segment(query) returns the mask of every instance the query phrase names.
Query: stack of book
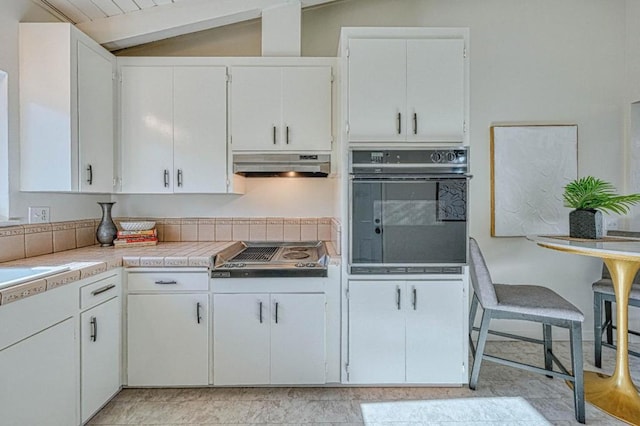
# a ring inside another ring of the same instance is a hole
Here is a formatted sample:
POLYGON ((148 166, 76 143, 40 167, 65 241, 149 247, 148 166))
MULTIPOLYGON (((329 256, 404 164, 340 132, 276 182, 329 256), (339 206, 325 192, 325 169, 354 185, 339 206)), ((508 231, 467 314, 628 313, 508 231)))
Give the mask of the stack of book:
POLYGON ((157 230, 155 229, 134 231, 119 230, 117 233, 117 238, 113 241, 115 247, 134 247, 156 245, 158 241, 157 234, 157 230))

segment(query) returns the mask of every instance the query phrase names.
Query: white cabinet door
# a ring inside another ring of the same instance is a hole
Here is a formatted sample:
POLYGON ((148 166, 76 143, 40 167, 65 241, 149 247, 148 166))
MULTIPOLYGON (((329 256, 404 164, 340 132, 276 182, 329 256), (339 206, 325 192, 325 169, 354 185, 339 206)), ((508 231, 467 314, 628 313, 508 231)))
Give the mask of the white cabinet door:
POLYGON ((282 78, 281 67, 233 67, 231 71, 231 93, 230 110, 231 146, 234 151, 254 151, 278 149, 282 136, 281 120, 282 114, 282 78))
POLYGON ((122 86, 121 93, 121 138, 122 192, 141 193, 169 193, 173 191, 173 69, 169 67, 141 67, 128 66, 121 69, 122 86))
POLYGON ((2 411, 0 423, 8 425, 48 425, 63 426, 80 424, 77 418, 78 373, 77 364, 77 342, 75 334, 76 323, 72 317, 5 349, 0 352, 0 398, 2 411))
POLYGON ((467 305, 463 289, 463 281, 429 281, 425 282, 407 282, 407 291, 411 302, 405 305, 406 319, 406 382, 411 383, 458 384, 463 382, 463 366, 466 353, 464 346, 465 339, 464 324, 467 305))
POLYGON ((403 383, 405 379, 405 314, 401 308, 407 299, 404 293, 405 283, 401 282, 349 281, 349 360, 348 379, 349 383, 403 383))
POLYGON ((407 110, 405 127, 407 131, 407 140, 412 141, 439 142, 464 142, 464 112, 465 108, 464 87, 464 41, 460 39, 426 39, 424 40, 407 40, 407 110))
POLYGON ((213 377, 215 385, 242 385, 269 384, 270 376, 270 307, 268 294, 217 294, 213 296, 214 326, 214 366, 213 377))
POLYGON ((128 336, 128 386, 164 386, 208 385, 209 311, 208 294, 158 294, 138 295, 128 295, 128 318, 127 322, 128 336))
POLYGON ((173 109, 174 165, 173 177, 174 193, 225 193, 227 174, 226 107, 226 67, 188 67, 174 67, 173 109))
POLYGON ((79 40, 77 44, 78 91, 77 95, 78 103, 78 112, 79 186, 81 192, 96 192, 109 193, 113 191, 114 143, 114 104, 113 59, 94 50, 79 40))
POLYGON ((281 141, 280 146, 283 150, 306 151, 331 151, 331 67, 284 67, 282 71, 283 90, 282 97, 282 107, 283 111, 281 141))
POLYGON ((406 41, 398 39, 351 39, 349 43, 349 52, 348 65, 349 69, 348 94, 348 105, 349 141, 405 141, 406 99, 406 41))
POLYGON ((82 313, 80 317, 81 349, 81 414, 82 422, 86 421, 120 389, 120 367, 121 353, 120 349, 121 335, 121 309, 120 298, 116 297, 82 313))
POLYGON ((321 384, 326 382, 326 357, 325 298, 324 294, 271 294, 271 384, 321 384))
POLYGON ((114 123, 113 114, 115 57, 109 52, 69 23, 19 23, 20 92, 20 189, 26 191, 87 192, 113 192, 114 123), (88 183, 91 173, 87 170, 90 164, 93 174, 92 182, 88 183))

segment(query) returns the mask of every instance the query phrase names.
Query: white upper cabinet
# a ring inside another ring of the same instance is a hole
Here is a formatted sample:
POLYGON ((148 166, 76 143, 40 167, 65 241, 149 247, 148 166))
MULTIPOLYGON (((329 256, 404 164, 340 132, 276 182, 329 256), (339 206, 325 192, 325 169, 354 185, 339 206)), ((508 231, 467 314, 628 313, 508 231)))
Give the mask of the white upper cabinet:
POLYGON ((20 66, 21 156, 21 191, 52 191, 109 193, 113 191, 114 146, 114 87, 115 57, 87 36, 68 23, 20 23, 20 66))
POLYGON ((332 138, 331 111, 331 66, 274 67, 262 66, 238 66, 231 69, 232 82, 231 87, 230 112, 231 146, 234 151, 330 151, 332 138))
POLYGON ((349 57, 348 61, 349 73, 349 113, 348 118, 350 140, 374 141, 378 140, 393 141, 401 141, 405 140, 401 118, 406 117, 406 57, 405 40, 362 39, 354 39, 349 42, 349 57))
POLYGON ((405 128, 408 141, 447 142, 462 142, 464 137, 465 108, 464 79, 464 41, 460 39, 425 39, 423 40, 407 40, 407 66, 406 70, 407 80, 407 108, 405 128))
POLYGON ((461 38, 353 38, 348 40, 348 139, 352 142, 412 142, 461 143, 465 141, 466 111, 466 74, 465 41, 461 38))
POLYGON ((174 67, 174 158, 173 162, 175 175, 174 192, 187 193, 226 193, 227 164, 226 123, 226 67, 174 67))
POLYGON ((173 69, 169 67, 122 67, 121 72, 122 87, 121 92, 121 146, 122 192, 131 192, 168 193, 173 192, 173 182, 171 178, 173 169, 173 69))
POLYGON ((121 153, 122 193, 227 193, 226 100, 226 68, 211 66, 121 66, 121 153))

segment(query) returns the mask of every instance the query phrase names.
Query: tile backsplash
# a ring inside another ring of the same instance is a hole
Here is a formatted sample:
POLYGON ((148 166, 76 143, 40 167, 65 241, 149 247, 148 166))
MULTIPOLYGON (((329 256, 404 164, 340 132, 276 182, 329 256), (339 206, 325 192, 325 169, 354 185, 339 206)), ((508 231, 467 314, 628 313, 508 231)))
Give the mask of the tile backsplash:
MULTIPOLYGON (((113 219, 117 226, 120 221, 152 220, 156 222, 159 242, 200 241, 230 241, 239 240, 262 241, 308 241, 319 240, 332 242, 340 255, 341 226, 338 220, 330 217, 314 218, 279 218, 275 217, 261 218, 146 218, 119 217, 113 219)), ((4 262, 14 260, 89 246, 97 244, 95 233, 100 220, 85 220, 0 227, 0 262, 4 262)))

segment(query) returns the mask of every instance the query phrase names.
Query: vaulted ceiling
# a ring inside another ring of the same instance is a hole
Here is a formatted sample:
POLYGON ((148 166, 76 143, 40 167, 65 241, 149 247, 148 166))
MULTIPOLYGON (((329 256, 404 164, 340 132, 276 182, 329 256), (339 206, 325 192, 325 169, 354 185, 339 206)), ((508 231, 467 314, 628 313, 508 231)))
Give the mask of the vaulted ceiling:
POLYGON ((263 10, 293 3, 299 3, 304 8, 332 2, 336 0, 32 0, 43 5, 63 19, 73 23, 80 29, 110 50, 115 50, 189 33, 227 25, 261 17, 263 10))

